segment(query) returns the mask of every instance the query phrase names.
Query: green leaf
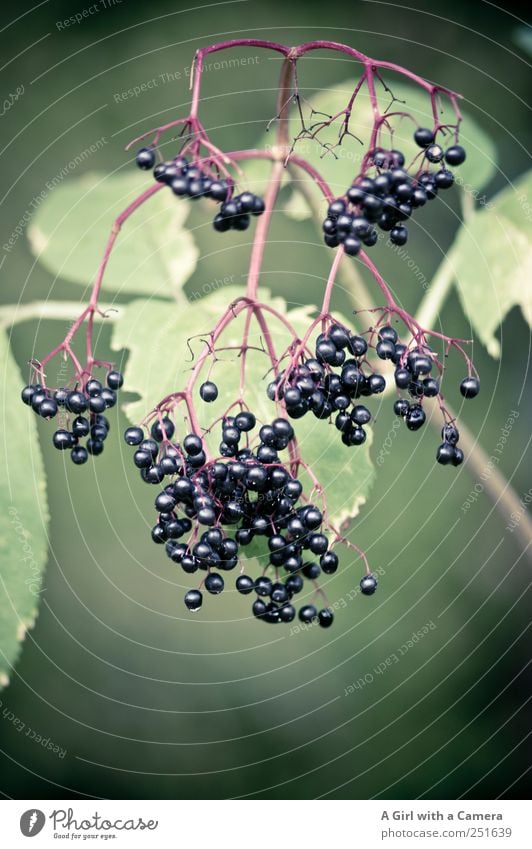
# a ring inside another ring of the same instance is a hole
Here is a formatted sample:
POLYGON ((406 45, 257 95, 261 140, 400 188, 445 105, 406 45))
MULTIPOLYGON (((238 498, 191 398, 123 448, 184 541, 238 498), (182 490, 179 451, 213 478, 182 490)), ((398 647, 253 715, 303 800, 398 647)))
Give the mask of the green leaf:
POLYGON ((456 283, 464 310, 479 337, 492 356, 498 356, 501 347, 493 334, 510 310, 518 304, 526 321, 532 326, 532 170, 511 186, 507 187, 495 196, 486 207, 472 215, 460 230, 457 238, 446 259, 454 270, 456 283))
MULTIPOLYGON (((324 144, 335 145, 338 140, 339 120, 320 134, 320 142, 304 138, 297 142, 294 152, 304 158, 320 172, 336 195, 343 194, 359 171, 362 158, 368 146, 372 127, 372 110, 364 88, 356 100, 351 119, 350 129, 363 143, 350 136, 344 137, 341 147, 335 147, 334 154, 326 150, 324 144)), ((476 198, 496 172, 496 150, 491 140, 472 118, 465 113, 460 132, 460 139, 469 154, 466 161, 456 172, 457 183, 476 198)), ((385 81, 392 88, 394 96, 405 103, 394 103, 389 111, 409 111, 419 126, 432 126, 433 122, 429 95, 423 90, 397 80, 391 75, 385 75, 385 81)), ((310 104, 318 114, 333 115, 344 109, 354 88, 353 79, 322 91, 310 99, 310 104)), ((382 143, 401 149, 409 162, 419 151, 413 140, 414 124, 411 120, 394 118, 395 131, 392 141, 383 134, 382 143)), ((253 190, 260 191, 265 178, 264 163, 253 162, 246 165, 245 170, 253 190)), ((258 149, 270 149, 275 142, 275 124, 264 134, 257 145, 258 149)), ((298 220, 302 219, 301 202, 294 206, 290 203, 285 205, 284 211, 298 220)), ((378 91, 382 110, 392 100, 379 85, 378 91)), ((308 104, 304 111, 307 126, 322 120, 322 115, 316 114, 310 120, 308 104)), ((292 133, 298 131, 297 118, 292 119, 292 133)), ((447 109, 442 117, 453 120, 447 109)), ((296 169, 302 179, 306 179, 303 172, 296 169)))
MULTIPOLYGON (((88 173, 81 177, 67 180, 48 194, 44 202, 39 207, 28 233, 31 249, 40 262, 53 274, 84 286, 92 283, 99 267, 114 220, 139 194, 153 184, 152 176, 136 173, 106 176, 98 173, 88 173)), ((128 294, 150 293, 159 297, 184 300, 182 288, 195 269, 198 252, 190 233, 183 228, 189 209, 188 204, 177 200, 168 189, 162 189, 138 209, 124 224, 111 255, 104 278, 103 289, 128 294)))
MULTIPOLYGON (((164 303, 147 300, 136 300, 125 307, 123 316, 113 327, 113 348, 128 348, 130 353, 125 371, 125 380, 129 390, 139 393, 140 399, 127 405, 125 411, 131 422, 137 423, 168 394, 183 389, 189 376, 192 363, 189 346, 194 352, 194 361, 204 344, 201 340, 210 331, 230 303, 242 294, 242 290, 235 287, 226 287, 196 302, 170 311, 164 303)), ((331 522, 338 525, 357 514, 373 481, 374 471, 369 456, 369 440, 361 448, 347 449, 340 444, 334 426, 309 415, 294 424, 303 458, 325 489, 331 522)), ((208 427, 239 395, 240 361, 236 351, 221 351, 208 376, 220 387, 217 402, 206 404, 198 396, 199 385, 207 376, 207 368, 197 384, 195 404, 202 427, 208 427)), ((261 421, 266 422, 275 417, 275 408, 266 395, 269 361, 262 349, 263 341, 260 330, 254 322, 251 328, 246 364, 245 401, 261 421)), ((311 321, 312 307, 299 307, 288 312, 286 303, 280 298, 273 298, 262 291, 262 299, 288 318, 301 337, 311 321)), ((268 322, 277 353, 284 351, 290 342, 290 335, 278 320, 268 317, 268 322)), ((242 315, 231 323, 218 344, 224 346, 241 345, 244 319, 242 315)), ((218 428, 210 446, 215 448, 220 439, 218 428)))
POLYGON ((517 27, 514 31, 514 41, 522 50, 530 56, 532 56, 532 31, 530 27, 525 25, 517 27))
POLYGON ((20 643, 36 620, 43 571, 47 555, 47 531, 48 513, 43 463, 39 445, 35 417, 31 410, 24 409, 18 400, 22 381, 18 367, 11 354, 5 329, 0 329, 0 360, 3 364, 2 389, 4 400, 2 422, 2 446, 0 450, 2 470, 0 478, 0 688, 7 685, 11 670, 20 652, 20 643))

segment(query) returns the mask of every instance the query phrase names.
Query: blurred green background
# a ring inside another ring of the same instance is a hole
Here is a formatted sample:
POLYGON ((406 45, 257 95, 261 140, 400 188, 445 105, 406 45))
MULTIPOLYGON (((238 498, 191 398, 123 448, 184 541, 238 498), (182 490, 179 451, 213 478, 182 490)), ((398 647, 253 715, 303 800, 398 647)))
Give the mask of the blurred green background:
MULTIPOLYGON (((353 524, 352 537, 382 573, 378 595, 368 600, 357 595, 338 610, 334 629, 289 635, 248 620, 248 602, 229 594, 192 619, 183 613, 181 578, 149 540, 151 494, 126 470, 119 436, 126 419, 117 412, 106 460, 77 469, 52 451, 49 426, 40 425, 51 515, 50 550, 38 622, 27 638, 9 687, 0 693, 1 706, 66 752, 62 758, 25 736, 0 712, 1 793, 10 798, 89 796, 120 798, 314 798, 513 797, 526 793, 530 687, 527 591, 531 567, 514 536, 483 494, 465 515, 460 509, 476 482, 467 469, 434 471, 434 433, 427 428, 417 441, 400 429, 368 501, 353 524), (435 626, 381 675, 374 671, 429 622, 435 626), (362 678, 364 685, 345 695, 346 688, 362 678)), ((107 143, 75 172, 131 168, 124 143, 143 129, 187 113, 189 68, 195 48, 215 40, 248 35, 293 43, 321 37, 348 43, 369 54, 396 62, 462 92, 466 109, 495 140, 500 166, 489 193, 503 187, 528 167, 527 55, 519 45, 519 3, 506 3, 504 12, 491 4, 447 2, 441 18, 429 2, 398 4, 356 1, 333 6, 307 0, 219 3, 193 9, 171 2, 109 2, 78 25, 59 30, 55 23, 84 8, 83 1, 17 5, 15 16, 29 13, 1 33, 3 98, 22 84, 25 94, 2 116, 2 233, 7 236, 45 186, 76 154, 103 136, 107 143), (139 96, 117 101, 116 95, 162 74, 170 80, 139 96)), ((279 61, 253 50, 259 61, 205 74, 203 120, 217 142, 228 149, 253 145, 271 116, 279 61)), ((496 362, 477 343, 474 353, 484 393, 461 413, 490 454, 529 376, 529 330, 516 308, 501 327, 502 358, 496 362)), ((267 285, 290 300, 316 302, 331 258, 318 244, 312 224, 274 216, 272 239, 284 242, 266 255, 267 285)), ((1 267, 3 303, 50 298, 82 300, 81 288, 53 278, 35 262, 23 238, 1 267)), ((245 270, 245 249, 212 253, 212 232, 197 208, 190 218, 201 257, 188 291, 245 270)), ((530 397, 526 390, 500 466, 520 497, 530 488, 530 397)), ((454 234, 456 205, 427 212, 435 242, 416 232, 408 246, 429 280, 454 234)), ((13 350, 23 371, 29 351, 45 352, 62 336, 62 322, 19 324, 12 333, 13 350)), ((348 62, 321 53, 305 60, 303 85, 313 91, 348 77, 348 62)), ((407 267, 383 251, 380 270, 393 278, 404 302, 413 310, 420 296, 407 267)), ((348 599, 361 571, 346 554, 342 568, 328 585, 329 600, 348 599)), ((454 293, 439 318, 456 336, 471 334, 454 293)), ((375 452, 383 445, 393 420, 382 414, 374 431, 375 452)), ((109 355, 110 330, 100 333, 99 356, 109 355)))

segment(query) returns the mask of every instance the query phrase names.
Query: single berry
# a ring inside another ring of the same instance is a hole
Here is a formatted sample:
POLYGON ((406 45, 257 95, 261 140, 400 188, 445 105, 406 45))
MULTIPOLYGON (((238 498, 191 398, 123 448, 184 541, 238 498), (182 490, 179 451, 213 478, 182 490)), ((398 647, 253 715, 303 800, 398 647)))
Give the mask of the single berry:
POLYGON ((480 390, 480 383, 477 377, 470 376, 463 379, 460 385, 460 391, 463 397, 467 399, 473 398, 477 396, 480 390))
POLYGON ((456 166, 460 165, 465 161, 466 157, 466 151, 462 146, 458 145, 454 145, 449 147, 445 153, 445 159, 448 164, 452 166, 456 166))
POLYGON ((131 446, 138 445, 143 441, 144 435, 142 428, 138 427, 130 427, 126 429, 124 435, 124 439, 127 444, 131 446))
POLYGON ((215 383, 209 381, 205 381, 201 386, 199 391, 201 399, 208 403, 215 401, 218 396, 218 388, 215 383))
POLYGON ((319 611, 318 616, 319 625, 324 628, 328 628, 333 624, 334 616, 331 610, 327 608, 325 608, 319 611))
POLYGON ((195 612, 201 608, 202 602, 202 593, 198 590, 191 590, 186 593, 184 600, 185 604, 189 611, 195 612))
POLYGON ((417 145, 422 148, 426 148, 434 142, 434 132, 428 128, 418 127, 414 134, 414 139, 417 145))
POLYGON ((244 595, 248 595, 253 591, 255 584, 252 578, 246 575, 240 575, 236 581, 236 588, 238 592, 244 595))
POLYGON ((88 452, 84 447, 80 446, 75 446, 71 451, 71 456, 72 462, 77 465, 81 465, 88 461, 88 452))
POLYGON ((212 594, 218 594, 222 592, 224 588, 224 580, 222 576, 216 573, 210 573, 205 580, 205 587, 208 592, 212 594))
POLYGON ((143 170, 148 170, 153 168, 155 164, 155 150, 151 147, 146 147, 139 150, 136 155, 136 163, 139 168, 143 170))
POLYGON ((107 384, 108 388, 115 391, 121 388, 123 384, 124 380, 123 376, 119 371, 113 370, 108 373, 107 378, 107 384))
POLYGON ((299 620, 305 623, 310 623, 317 618, 318 615, 316 607, 313 605, 306 605, 301 607, 299 611, 299 620))
POLYGON ((366 595, 372 595, 375 591, 377 587, 377 580, 373 575, 369 574, 363 577, 360 582, 360 588, 362 593, 366 595))

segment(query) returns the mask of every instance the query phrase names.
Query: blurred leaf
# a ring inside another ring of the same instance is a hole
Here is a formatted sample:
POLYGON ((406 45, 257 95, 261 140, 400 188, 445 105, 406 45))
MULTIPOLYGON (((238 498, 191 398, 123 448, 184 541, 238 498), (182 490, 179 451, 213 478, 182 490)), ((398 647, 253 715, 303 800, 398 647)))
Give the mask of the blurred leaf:
MULTIPOLYGON (((128 348, 130 353, 125 371, 125 383, 131 391, 140 393, 141 399, 128 404, 124 410, 131 422, 137 423, 165 396, 184 387, 189 376, 192 360, 187 338, 196 358, 203 345, 202 341, 229 304, 242 294, 242 289, 227 286, 195 303, 170 311, 164 303, 146 300, 136 300, 125 307, 123 318, 115 324, 113 332, 113 348, 128 348)), ((350 517, 356 516, 366 497, 373 480, 374 472, 369 456, 369 440, 360 448, 348 449, 341 444, 333 425, 308 415, 294 424, 303 457, 325 489, 332 523, 338 525, 350 517)), ((253 322, 250 333, 246 365, 245 401, 261 422, 270 421, 275 415, 274 405, 266 397, 269 363, 265 356, 260 329, 253 322)), ((240 359, 233 350, 221 352, 208 376, 218 384, 219 396, 216 402, 209 404, 202 402, 197 393, 195 401, 200 423, 204 428, 220 416, 239 395, 240 359)), ((280 298, 273 298, 263 291, 262 301, 275 307, 281 313, 286 315, 301 337, 309 324, 312 307, 299 307, 287 313, 287 304, 280 298)), ((269 327, 277 353, 285 350, 290 340, 284 325, 268 316, 269 327)), ((220 338, 223 346, 241 345, 243 332, 244 316, 240 315, 220 338)), ((208 439, 214 450, 221 439, 217 427, 216 433, 208 439)), ((207 376, 207 368, 197 384, 197 388, 207 376)))
MULTIPOLYGON (((108 176, 91 172, 79 178, 69 179, 53 190, 39 207, 28 233, 31 249, 38 259, 52 274, 85 286, 92 283, 102 258, 113 221, 139 194, 153 184, 153 176, 135 173, 108 176)), ((190 206, 176 199, 168 189, 163 189, 141 206, 125 224, 114 247, 104 278, 103 289, 123 293, 148 293, 162 297, 183 300, 182 288, 195 269, 198 253, 191 234, 183 228, 190 206)))
POLYGON ((514 40, 522 50, 530 56, 532 56, 532 29, 528 26, 523 25, 516 28, 514 32, 514 40))
POLYGON ((18 367, 11 353, 6 333, 3 328, 0 332, 0 360, 3 364, 3 376, 2 383, 4 403, 3 413, 2 472, 0 479, 0 688, 8 683, 10 672, 20 652, 20 644, 29 628, 33 627, 37 614, 42 575, 47 555, 47 531, 48 513, 43 463, 38 440, 35 415, 31 410, 23 409, 19 399, 20 390, 23 383, 18 367))
POLYGON ((492 356, 498 356, 501 347, 493 334, 513 306, 519 305, 527 323, 532 326, 532 170, 512 185, 499 192, 485 208, 475 212, 461 229, 447 259, 454 271, 461 301, 465 312, 479 337, 492 356))
MULTIPOLYGON (((358 95, 351 118, 350 129, 363 143, 350 136, 345 137, 340 147, 334 147, 334 154, 323 145, 336 146, 341 119, 320 134, 321 142, 305 138, 297 142, 294 153, 306 159, 320 172, 336 195, 343 194, 358 173, 363 156, 369 144, 373 118, 367 93, 364 88, 358 95)), ((414 126, 433 126, 430 98, 424 90, 386 77, 385 81, 392 88, 394 96, 402 102, 392 104, 390 112, 406 110, 414 117, 416 124, 406 119, 395 118, 393 140, 383 134, 382 143, 401 149, 405 154, 407 163, 420 152, 413 140, 414 126)), ((461 140, 468 153, 467 161, 456 171, 457 183, 475 196, 492 178, 496 170, 496 149, 491 140, 466 112, 460 131, 461 140)), ((353 81, 349 80, 322 91, 309 100, 317 114, 310 119, 308 105, 304 111, 307 127, 341 111, 346 105, 353 90, 353 81)), ((264 162, 250 162, 244 168, 254 191, 260 191, 265 179, 264 162)), ((302 201, 294 205, 289 201, 284 208, 285 213, 299 220, 310 215, 310 211, 302 212, 302 201)), ((275 124, 264 134, 257 145, 258 149, 269 149, 275 142, 275 124)), ((391 99, 381 88, 380 100, 383 109, 391 99)), ((292 118, 292 132, 297 133, 297 118, 292 118)), ((447 109, 441 117, 452 119, 447 109)), ((297 169, 305 180, 305 174, 297 169)))

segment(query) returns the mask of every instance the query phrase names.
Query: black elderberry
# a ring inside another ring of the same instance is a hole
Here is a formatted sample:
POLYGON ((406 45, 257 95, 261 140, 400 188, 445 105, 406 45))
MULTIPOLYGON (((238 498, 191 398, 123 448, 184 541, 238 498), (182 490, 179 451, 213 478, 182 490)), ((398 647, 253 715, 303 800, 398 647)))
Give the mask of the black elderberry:
POLYGON ((372 595, 376 591, 377 585, 377 580, 372 574, 368 574, 363 577, 360 582, 360 588, 362 593, 366 595, 372 595))
POLYGON ((445 442, 439 446, 436 456, 437 462, 442 465, 447 465, 452 463, 454 456, 455 452, 455 448, 450 444, 445 442))
POLYGON ((444 156, 444 152, 440 145, 436 144, 431 144, 426 150, 425 154, 428 160, 432 163, 440 163, 444 156))
POLYGON ((280 608, 279 613, 279 618, 282 622, 287 623, 293 621, 296 615, 296 611, 292 604, 285 604, 280 608))
POLYGON ((422 148, 426 148, 434 142, 434 132, 427 128, 418 127, 414 134, 414 138, 417 145, 422 148))
POLYGON ((445 155, 445 159, 448 164, 452 166, 456 166, 460 165, 465 161, 466 157, 466 151, 462 146, 458 145, 453 145, 446 150, 445 155))
POLYGON ((66 406, 69 411, 76 414, 84 412, 87 408, 88 404, 87 400, 81 392, 77 391, 73 391, 68 394, 66 401, 66 406))
POLYGON ((449 443, 455 447, 459 440, 459 432, 455 425, 450 423, 444 425, 442 429, 441 434, 443 441, 449 443))
POLYGON ((88 461, 88 453, 85 447, 79 446, 74 446, 71 451, 71 458, 73 463, 77 465, 81 465, 88 461))
POLYGON ((409 408, 405 416, 405 420, 407 428, 412 431, 418 430, 425 423, 426 417, 425 413, 421 405, 417 404, 412 404, 409 408))
POLYGON ((191 590, 186 593, 184 598, 185 604, 189 611, 194 612, 200 609, 203 600, 202 593, 198 590, 191 590))
POLYGON ((199 455, 203 448, 203 444, 201 438, 195 434, 188 434, 183 441, 183 446, 186 452, 191 456, 195 456, 199 455))
POLYGON ((40 404, 38 411, 39 415, 46 419, 50 419, 55 417, 58 411, 58 406, 54 398, 44 398, 40 404))
POLYGON ((391 229, 390 234, 390 241, 394 244, 398 246, 402 246, 407 243, 408 237, 408 233, 407 228, 402 225, 396 225, 391 229))
POLYGON ((318 621, 320 626, 324 628, 328 628, 333 624, 334 616, 331 610, 327 608, 321 609, 318 614, 318 621))
POLYGON ((397 399, 394 403, 394 407, 393 407, 395 414, 402 417, 406 416, 408 412, 410 407, 410 403, 405 399, 397 399))
POLYGON ((54 433, 53 438, 53 444, 57 449, 61 450, 65 450, 73 447, 74 443, 74 439, 72 435, 68 430, 60 428, 54 433))
POLYGON ((300 608, 298 616, 301 622, 308 624, 316 620, 317 620, 318 614, 317 610, 315 606, 310 604, 304 606, 300 608))
POLYGON ((124 439, 127 444, 131 446, 138 445, 143 441, 144 435, 143 430, 139 427, 130 427, 126 429, 124 435, 124 439))
POLYGON ((205 582, 205 587, 208 592, 214 595, 219 594, 223 591, 224 587, 224 580, 222 576, 217 573, 211 573, 206 576, 205 582))
POLYGON ((470 376, 463 379, 460 384, 460 392, 464 398, 469 399, 473 398, 477 396, 480 390, 480 383, 477 377, 470 376))
POLYGON ((155 164, 155 150, 151 147, 146 147, 139 150, 136 155, 136 163, 139 168, 143 170, 149 170, 153 168, 155 164))
POLYGON ((200 390, 200 396, 204 401, 208 403, 212 402, 216 400, 218 396, 218 388, 214 382, 210 381, 206 381, 201 385, 200 390))
POLYGON ((253 579, 246 575, 240 575, 236 581, 236 588, 238 592, 244 595, 247 595, 254 591, 255 583, 253 579))

